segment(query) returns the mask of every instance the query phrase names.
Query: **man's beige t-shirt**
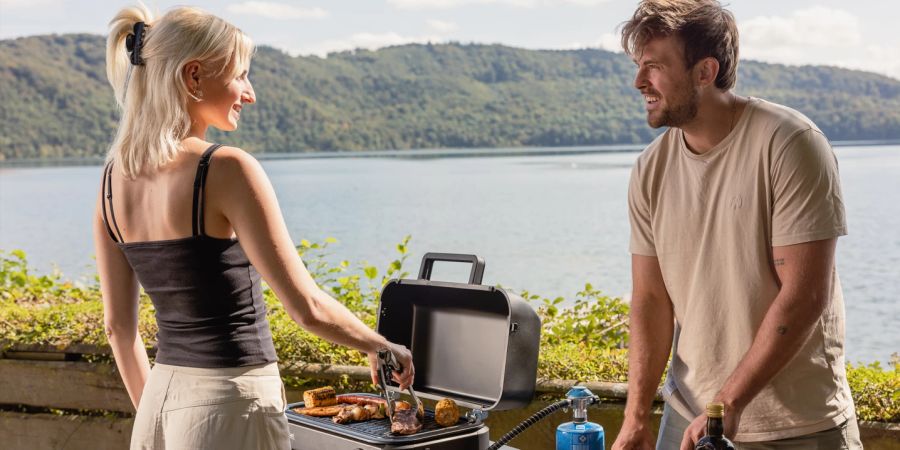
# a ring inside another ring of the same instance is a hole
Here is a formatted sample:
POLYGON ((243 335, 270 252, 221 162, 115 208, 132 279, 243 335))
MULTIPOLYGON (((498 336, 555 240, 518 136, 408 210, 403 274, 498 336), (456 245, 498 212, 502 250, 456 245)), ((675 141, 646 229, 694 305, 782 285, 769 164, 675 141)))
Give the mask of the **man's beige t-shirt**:
MULTIPOLYGON (((753 343, 756 331, 779 291, 772 255, 772 247, 833 238, 847 233, 836 158, 826 138, 810 120, 794 110, 758 99, 751 99, 729 136, 708 152, 700 156, 687 149, 681 129, 671 128, 654 141, 639 157, 633 169, 629 191, 632 254, 657 256, 677 322, 671 362, 663 392, 670 405, 689 421, 701 414, 753 343)), ((838 276, 834 273, 832 299, 800 351, 745 409, 735 441, 751 442, 773 440, 803 435, 834 427, 855 414, 845 373, 844 348, 844 304, 838 276)))

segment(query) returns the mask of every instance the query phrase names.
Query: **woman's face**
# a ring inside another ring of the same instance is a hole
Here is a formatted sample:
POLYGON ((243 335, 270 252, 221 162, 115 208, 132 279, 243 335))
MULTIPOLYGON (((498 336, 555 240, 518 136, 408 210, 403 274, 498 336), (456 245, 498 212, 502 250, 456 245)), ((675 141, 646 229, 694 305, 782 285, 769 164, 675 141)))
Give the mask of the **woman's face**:
POLYGON ((216 77, 198 77, 197 86, 202 93, 199 97, 200 101, 189 99, 189 113, 195 125, 201 125, 203 129, 211 126, 224 131, 232 131, 237 129, 242 106, 246 103, 252 103, 256 101, 255 93, 249 79, 249 66, 239 72, 237 76, 233 76, 233 71, 227 70, 222 74, 216 77))

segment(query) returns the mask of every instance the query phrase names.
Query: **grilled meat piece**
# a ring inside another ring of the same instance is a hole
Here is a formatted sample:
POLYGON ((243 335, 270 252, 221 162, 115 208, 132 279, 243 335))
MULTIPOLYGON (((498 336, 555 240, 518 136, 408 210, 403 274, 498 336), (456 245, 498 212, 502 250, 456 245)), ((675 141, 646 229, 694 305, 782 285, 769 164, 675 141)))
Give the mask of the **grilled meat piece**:
MULTIPOLYGON (((399 400, 394 402, 395 411, 407 410, 413 407, 406 401, 399 400)), ((424 419, 424 405, 420 402, 418 405, 418 409, 417 414, 420 419, 424 419)))
POLYGON ((316 417, 329 417, 334 416, 342 411, 347 406, 345 403, 336 405, 320 407, 302 408, 293 408, 292 411, 299 414, 316 417))
POLYGON ((368 420, 369 413, 360 405, 352 405, 344 408, 336 415, 332 419, 334 423, 341 424, 366 420, 368 420))
POLYGON ((359 422, 374 419, 381 419, 385 418, 385 415, 383 406, 366 404, 367 405, 351 405, 345 407, 332 418, 333 422, 339 424, 345 424, 353 422, 359 422))
POLYGON ((383 419, 386 417, 386 413, 384 404, 379 405, 367 404, 363 406, 369 413, 371 419, 383 419))
POLYGON ((402 435, 409 435, 414 434, 421 430, 422 426, 422 422, 417 416, 417 410, 411 409, 398 410, 394 412, 391 425, 391 433, 402 435))

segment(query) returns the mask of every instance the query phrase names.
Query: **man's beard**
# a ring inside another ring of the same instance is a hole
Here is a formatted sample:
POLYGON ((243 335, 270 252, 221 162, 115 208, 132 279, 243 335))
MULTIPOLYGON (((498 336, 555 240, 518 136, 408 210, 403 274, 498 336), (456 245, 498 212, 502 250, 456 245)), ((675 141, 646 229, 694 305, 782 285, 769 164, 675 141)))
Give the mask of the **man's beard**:
POLYGON ((680 127, 694 119, 698 113, 699 105, 699 92, 694 86, 688 86, 689 91, 684 97, 678 98, 674 98, 672 104, 659 112, 661 113, 655 118, 648 114, 647 119, 649 125, 653 128, 659 128, 663 126, 674 127, 680 127))

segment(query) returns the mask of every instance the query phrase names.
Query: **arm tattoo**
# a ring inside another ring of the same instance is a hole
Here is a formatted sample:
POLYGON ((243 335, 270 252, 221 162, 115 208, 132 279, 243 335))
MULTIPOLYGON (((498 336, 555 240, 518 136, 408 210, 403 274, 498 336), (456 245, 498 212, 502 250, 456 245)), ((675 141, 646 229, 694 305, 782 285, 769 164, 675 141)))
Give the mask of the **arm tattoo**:
POLYGON ((785 335, 787 331, 787 327, 783 325, 779 325, 777 329, 778 334, 783 335, 785 335))
POLYGON ((779 266, 783 266, 785 263, 785 259, 783 258, 779 258, 774 260, 774 264, 776 267, 779 266))

